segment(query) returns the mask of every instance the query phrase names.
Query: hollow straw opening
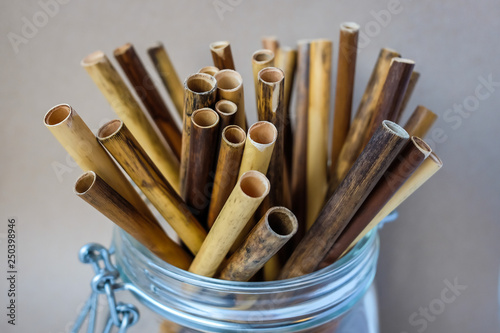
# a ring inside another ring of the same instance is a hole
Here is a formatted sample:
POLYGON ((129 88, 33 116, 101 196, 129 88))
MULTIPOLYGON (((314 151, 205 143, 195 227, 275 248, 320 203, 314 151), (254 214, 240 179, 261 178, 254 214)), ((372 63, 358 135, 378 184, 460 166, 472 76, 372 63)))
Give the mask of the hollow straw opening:
POLYGON ((45 125, 50 126, 54 126, 59 124, 63 122, 70 117, 72 108, 67 104, 61 104, 55 106, 47 112, 44 118, 44 121, 45 125))
POLYGON ((417 149, 423 154, 428 156, 432 151, 432 149, 425 141, 418 137, 414 136, 412 136, 411 139, 417 149))
POLYGON ((357 23, 353 22, 345 22, 340 24, 340 29, 346 31, 352 32, 357 31, 361 28, 360 27, 357 23))
POLYGON ((130 49, 132 48, 132 44, 131 43, 127 43, 115 49, 113 53, 116 56, 121 55, 125 53, 130 49))
POLYGON ((216 103, 215 108, 218 112, 228 116, 234 114, 237 110, 237 105, 234 103, 228 100, 221 100, 216 103))
POLYGON ((263 81, 266 83, 270 83, 270 84, 279 82, 284 79, 284 75, 283 71, 277 68, 273 67, 268 67, 263 69, 258 73, 258 77, 263 81))
POLYGON ((213 66, 207 66, 202 68, 197 72, 202 73, 203 73, 214 76, 220 70, 217 67, 213 66))
POLYGON ((206 93, 211 91, 216 88, 217 83, 214 77, 210 75, 202 73, 197 73, 190 76, 186 79, 185 86, 193 92, 198 93, 206 93))
POLYGON ((203 128, 207 128, 215 126, 218 122, 219 121, 219 117, 217 113, 211 109, 209 108, 203 108, 197 110, 193 112, 191 120, 193 123, 199 127, 203 128))
POLYGON ((272 123, 265 121, 260 121, 251 126, 249 130, 248 129, 248 134, 251 140, 259 144, 267 145, 272 143, 276 141, 278 133, 276 127, 272 123))
POLYGON ((240 187, 243 193, 252 198, 260 198, 268 194, 270 188, 270 184, 268 179, 261 173, 255 170, 251 170, 244 173, 240 178, 240 187))
POLYGON ((241 75, 237 72, 233 70, 222 70, 218 72, 214 76, 217 81, 218 84, 218 88, 224 90, 234 90, 238 88, 242 85, 243 81, 241 75))
POLYGON ((234 125, 229 125, 231 126, 228 126, 223 130, 222 135, 223 139, 230 143, 234 145, 239 145, 244 143, 245 141, 246 135, 245 131, 238 126, 234 125))
POLYGON ((81 65, 84 66, 90 66, 98 63, 104 60, 106 56, 105 55, 102 51, 98 50, 88 55, 81 61, 81 65))
POLYGON ((227 47, 230 43, 227 41, 217 41, 219 42, 214 42, 210 44, 210 49, 215 50, 219 50, 227 47))
POLYGON ((415 62, 413 60, 404 58, 403 58, 396 57, 391 60, 391 65, 394 62, 409 64, 413 64, 414 66, 415 62))
POLYGON ((434 153, 436 152, 431 152, 431 153, 428 158, 432 159, 437 165, 441 167, 443 164, 442 160, 434 153))
POLYGON ((111 136, 120 130, 123 124, 124 123, 120 120, 116 119, 110 121, 102 126, 98 131, 97 135, 98 139, 105 139, 111 136))
POLYGON ((272 51, 268 50, 257 50, 252 56, 252 58, 255 62, 260 63, 267 62, 273 59, 274 58, 274 54, 272 51))
POLYGON ((388 120, 384 120, 382 123, 383 126, 388 130, 392 132, 402 138, 409 138, 409 135, 404 128, 393 122, 388 120))
POLYGON ((271 230, 280 236, 287 236, 291 235, 295 233, 297 229, 297 221, 294 215, 287 209, 283 207, 272 207, 268 212, 266 220, 271 230))
POLYGON ((79 177, 75 183, 74 190, 77 195, 82 195, 84 194, 92 187, 96 180, 96 174, 92 171, 87 171, 79 177))

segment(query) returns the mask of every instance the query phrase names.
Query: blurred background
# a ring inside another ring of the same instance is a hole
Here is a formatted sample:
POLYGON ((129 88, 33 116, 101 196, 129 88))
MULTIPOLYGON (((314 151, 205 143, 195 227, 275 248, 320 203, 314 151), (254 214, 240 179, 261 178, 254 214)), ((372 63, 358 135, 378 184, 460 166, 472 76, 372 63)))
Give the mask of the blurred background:
POLYGON ((90 290, 91 268, 78 262, 77 253, 82 245, 91 241, 110 245, 112 223, 73 194, 72 185, 81 172, 43 124, 43 116, 54 104, 65 103, 71 104, 93 130, 116 115, 80 64, 81 59, 95 50, 103 50, 111 59, 113 49, 130 41, 151 69, 146 49, 157 41, 163 41, 181 79, 212 62, 208 46, 212 41, 227 40, 231 42, 236 67, 245 80, 246 101, 250 124, 256 120, 250 57, 260 47, 261 36, 276 35, 282 45, 295 46, 298 39, 323 37, 333 39, 336 59, 340 22, 357 21, 364 36, 360 41, 355 82, 354 108, 358 104, 380 49, 389 46, 414 61, 421 77, 403 117, 402 124, 419 103, 440 115, 428 138, 445 167, 399 208, 399 219, 380 230, 381 250, 376 281, 379 293, 381 331, 385 333, 436 332, 498 332, 498 281, 500 244, 499 240, 500 192, 498 134, 500 95, 500 20, 500 3, 495 0, 476 2, 460 0, 428 1, 395 0, 357 1, 279 1, 219 0, 197 1, 119 1, 29 0, 25 1, 1 1, 0 6, 1 56, 0 103, 0 187, 0 271, 7 272, 5 246, 8 218, 15 217, 18 225, 18 314, 16 326, 7 325, 5 315, 6 279, 0 274, 1 332, 68 332, 90 290), (456 298, 437 314, 427 317, 426 325, 413 323, 411 318, 424 318, 421 311, 439 300, 449 284, 462 286, 456 298), (485 86, 489 93, 487 98, 476 99, 478 85, 485 86), (64 172, 55 172, 62 164, 64 172))

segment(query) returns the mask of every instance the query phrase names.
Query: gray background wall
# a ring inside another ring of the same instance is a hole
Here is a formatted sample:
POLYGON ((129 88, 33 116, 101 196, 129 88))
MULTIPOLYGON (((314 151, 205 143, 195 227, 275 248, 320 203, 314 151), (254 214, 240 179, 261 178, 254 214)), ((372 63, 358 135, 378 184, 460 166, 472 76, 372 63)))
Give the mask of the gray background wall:
MULTIPOLYGON (((1 58, 0 101, 0 164, 0 233, 6 233, 8 216, 18 218, 18 326, 6 326, 5 308, 6 234, 1 234, 0 267, 0 332, 66 332, 89 291, 90 268, 78 263, 76 255, 80 246, 89 241, 109 244, 112 224, 72 194, 72 186, 81 171, 66 161, 66 153, 41 123, 44 113, 53 105, 64 102, 72 105, 94 130, 104 121, 116 117, 78 62, 86 55, 99 48, 109 55, 115 47, 131 41, 144 59, 146 48, 159 39, 163 41, 181 77, 185 77, 199 68, 211 64, 208 43, 218 40, 231 40, 236 66, 246 80, 246 93, 252 97, 250 54, 260 47, 260 36, 274 34, 286 45, 294 45, 299 38, 330 37, 337 47, 339 24, 344 21, 357 21, 368 38, 359 52, 356 76, 355 106, 359 101, 380 48, 390 46, 415 61, 422 76, 407 110, 423 104, 440 115, 432 141, 445 166, 436 177, 401 206, 399 220, 381 230, 381 252, 377 282, 379 290, 382 332, 493 332, 498 330, 499 215, 498 136, 500 84, 493 85, 489 97, 472 106, 474 91, 484 77, 500 83, 499 2, 494 0, 476 2, 459 0, 431 1, 402 0, 394 13, 381 24, 376 21, 377 13, 390 7, 390 1, 249 1, 245 0, 189 1, 87 1, 65 0, 50 16, 39 14, 45 9, 38 1, 2 1, 0 5, 1 58), (455 282, 467 287, 436 316, 412 326, 408 318, 420 308, 435 306, 449 283, 455 282), (10 32, 22 36, 26 20, 32 22, 39 19, 37 31, 24 31, 25 40, 15 48, 8 38, 10 32), (69 165, 69 171, 58 178, 52 167, 53 162, 69 165), (463 114, 453 113, 454 104, 465 106, 463 114), (216 4, 227 5, 225 12, 217 11, 216 4)), ((253 98, 247 97, 251 121, 255 121, 253 98)))

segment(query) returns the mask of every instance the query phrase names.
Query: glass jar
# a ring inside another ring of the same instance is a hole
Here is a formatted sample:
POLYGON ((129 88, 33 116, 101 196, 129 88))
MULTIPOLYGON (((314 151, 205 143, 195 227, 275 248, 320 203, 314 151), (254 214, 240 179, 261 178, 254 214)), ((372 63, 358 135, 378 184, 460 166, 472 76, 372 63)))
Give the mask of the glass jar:
MULTIPOLYGON (((265 282, 238 282, 221 280, 199 276, 177 268, 162 261, 152 254, 121 229, 115 228, 113 240, 117 266, 125 283, 125 288, 132 292, 136 298, 153 312, 160 333, 175 332, 179 333, 196 332, 298 332, 379 333, 377 300, 373 281, 375 274, 379 248, 378 232, 372 231, 355 246, 348 254, 332 265, 323 269, 301 277, 285 280, 265 282)), ((136 326, 141 327, 144 315, 136 326)))

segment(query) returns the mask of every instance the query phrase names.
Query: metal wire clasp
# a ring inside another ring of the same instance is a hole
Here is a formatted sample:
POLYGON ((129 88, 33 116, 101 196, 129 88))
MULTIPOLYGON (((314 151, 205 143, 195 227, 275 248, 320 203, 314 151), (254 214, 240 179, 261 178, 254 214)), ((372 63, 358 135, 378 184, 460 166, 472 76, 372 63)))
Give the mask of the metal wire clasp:
POLYGON ((116 281, 119 279, 119 273, 117 269, 111 261, 111 252, 107 250, 104 246, 94 243, 88 243, 81 248, 79 252, 79 259, 82 263, 91 264, 96 274, 91 282, 91 295, 85 304, 70 333, 76 333, 80 331, 81 327, 87 316, 89 317, 87 331, 87 333, 94 333, 97 313, 98 294, 105 294, 107 299, 109 310, 108 318, 103 333, 109 333, 114 326, 119 328, 119 333, 125 333, 129 327, 135 324, 139 318, 139 311, 134 305, 122 303, 117 303, 115 297, 115 292, 125 289, 123 284, 116 281))

